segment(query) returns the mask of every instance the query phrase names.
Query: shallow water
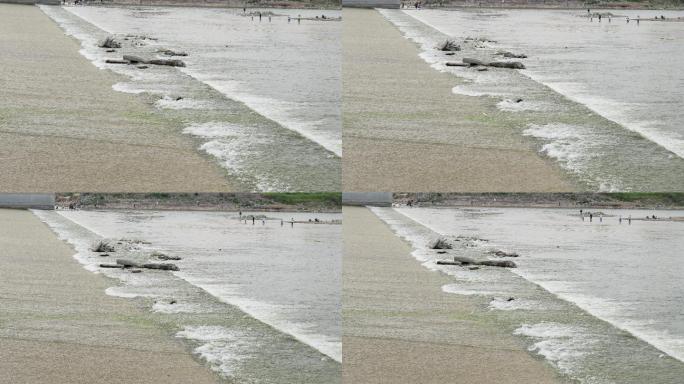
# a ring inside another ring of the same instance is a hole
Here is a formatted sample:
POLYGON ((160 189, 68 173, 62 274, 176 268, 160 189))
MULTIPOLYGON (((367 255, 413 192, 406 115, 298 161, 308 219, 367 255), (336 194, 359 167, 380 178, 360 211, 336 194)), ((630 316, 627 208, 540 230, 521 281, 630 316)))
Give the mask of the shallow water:
POLYGON ((428 268, 454 276, 454 283, 442 287, 446 293, 489 296, 489 309, 502 323, 511 325, 513 333, 530 339, 530 350, 547 358, 563 373, 582 382, 597 383, 636 383, 645 382, 676 383, 684 372, 684 313, 681 307, 684 291, 680 282, 684 269, 679 261, 684 237, 684 222, 645 221, 619 222, 619 216, 638 218, 654 214, 659 217, 684 216, 681 211, 601 210, 606 217, 582 221, 577 210, 555 209, 496 209, 492 208, 452 209, 409 208, 387 209, 374 208, 374 212, 413 245, 415 257, 428 268), (519 253, 516 269, 484 268, 474 271, 461 267, 439 266, 434 261, 448 257, 427 249, 426 242, 438 235, 449 237, 457 245, 449 254, 491 258, 490 249, 519 253), (584 310, 594 316, 586 316, 584 310))
MULTIPOLYGON (((684 109, 683 76, 678 64, 684 59, 684 50, 678 42, 684 38, 684 30, 679 22, 625 22, 624 18, 591 22, 578 11, 544 10, 434 10, 404 11, 382 10, 380 11, 408 37, 421 45, 421 57, 437 70, 451 72, 463 80, 454 84, 454 93, 476 97, 493 96, 503 116, 522 135, 530 138, 540 153, 555 160, 573 177, 592 190, 681 190, 684 177, 684 131, 680 123, 684 109), (501 50, 528 54, 528 59, 512 59, 524 62, 528 69, 522 71, 497 69, 481 72, 467 68, 444 66, 446 61, 460 61, 464 57, 501 60, 495 53, 501 50), (448 57, 434 47, 449 37, 462 44, 462 51, 448 57), (464 42, 468 37, 492 40, 483 42, 464 42)), ((684 12, 650 11, 619 11, 634 18, 639 12, 642 18, 663 14, 667 17, 684 16, 684 12)))
POLYGON ((304 20, 288 22, 288 16, 314 17, 323 13, 330 17, 340 16, 338 11, 272 10, 279 16, 253 20, 238 10, 227 9, 148 7, 40 7, 66 31, 81 42, 83 55, 96 65, 126 75, 131 80, 115 84, 113 89, 123 92, 152 94, 159 98, 155 105, 163 114, 181 121, 187 127, 182 131, 198 140, 198 149, 215 158, 240 184, 240 190, 338 190, 339 184, 341 146, 340 99, 340 22, 304 20), (135 66, 105 64, 106 59, 121 58, 122 54, 132 54, 147 58, 177 58, 187 63, 185 68, 162 68, 155 66, 140 70, 135 66), (96 46, 107 35, 113 35, 124 44, 122 48, 110 53, 96 46), (169 57, 160 53, 161 48, 188 53, 183 57, 169 57))
POLYGON ((37 215, 64 239, 73 244, 77 252, 75 257, 89 270, 119 279, 123 284, 107 288, 107 294, 124 297, 147 297, 154 300, 152 311, 182 315, 184 328, 176 335, 200 343, 194 351, 225 376, 262 382, 278 382, 282 376, 294 380, 310 375, 317 378, 311 382, 326 382, 336 377, 341 359, 340 279, 341 271, 341 224, 281 224, 281 220, 305 220, 316 218, 323 220, 341 220, 341 214, 268 213, 263 222, 258 212, 256 222, 240 220, 237 213, 198 212, 82 211, 36 211, 37 215), (134 275, 121 270, 100 268, 99 263, 114 262, 114 258, 128 258, 141 261, 156 259, 151 254, 156 251, 183 259, 174 262, 181 270, 173 273, 148 271, 134 275), (111 239, 118 249, 107 259, 91 251, 93 244, 101 239, 111 239), (233 308, 230 317, 238 320, 205 320, 210 315, 222 311, 222 302, 233 308), (260 373, 264 363, 283 353, 294 355, 260 373), (312 368, 304 375, 292 366, 304 364, 312 368), (247 318, 258 320, 265 328, 243 323, 247 318), (303 350, 302 345, 310 346, 311 351, 303 350))

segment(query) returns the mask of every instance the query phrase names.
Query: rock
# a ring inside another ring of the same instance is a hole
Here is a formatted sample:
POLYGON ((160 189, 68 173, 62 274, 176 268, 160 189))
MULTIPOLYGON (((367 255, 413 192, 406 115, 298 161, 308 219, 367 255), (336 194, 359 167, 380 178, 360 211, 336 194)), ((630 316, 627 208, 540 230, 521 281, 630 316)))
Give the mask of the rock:
POLYGON ((116 262, 118 264, 125 268, 130 268, 132 267, 137 268, 141 268, 142 266, 138 263, 137 262, 126 259, 117 259, 116 262))
POLYGON ((98 253, 106 253, 115 252, 115 248, 109 242, 105 241, 100 241, 93 247, 92 251, 98 253))
POLYGON ((150 67, 146 65, 145 65, 140 65, 136 67, 139 69, 146 69, 150 67))
POLYGON ((128 61, 133 64, 142 63, 146 63, 146 60, 138 56, 132 55, 123 55, 123 59, 128 61))
POLYGON ((480 72, 484 71, 488 71, 488 68, 484 67, 479 67, 481 68, 477 68, 477 71, 481 71, 480 72))
POLYGON ((102 41, 99 45, 100 48, 121 48, 121 44, 115 40, 113 36, 107 36, 104 41, 102 41))
POLYGON ((161 260, 181 260, 181 257, 177 256, 170 256, 159 252, 155 252, 150 256, 157 258, 161 260))
POLYGON ((174 299, 173 299, 169 301, 169 305, 170 304, 172 305, 177 303, 178 302, 174 299))
POLYGON ((151 64, 168 66, 181 67, 185 67, 185 63, 183 61, 175 59, 152 59, 154 60, 150 60, 146 63, 151 64))
POLYGON ((119 264, 100 264, 98 265, 102 268, 124 268, 124 266, 119 264))
POLYGON ((131 269, 130 272, 133 273, 140 273, 143 271, 139 269, 131 269))
POLYGON ((450 52, 456 51, 460 51, 461 49, 460 45, 459 45, 453 40, 447 39, 447 40, 438 46, 438 49, 442 51, 452 51, 450 52))
POLYGON ((471 264, 474 265, 479 264, 478 262, 471 258, 462 256, 456 256, 452 259, 456 262, 458 262, 463 265, 467 265, 471 264))
POLYGON ((126 60, 116 59, 106 59, 105 62, 109 64, 130 64, 130 62, 126 60))
POLYGON ((183 99, 183 97, 179 97, 181 96, 177 97, 176 96, 175 101, 179 101, 183 99))
POLYGON ((443 238, 432 239, 428 244, 428 248, 431 249, 450 249, 453 247, 443 238))
POLYGON ((473 267, 469 267, 469 270, 479 270, 480 268, 481 267, 474 266, 473 267))
POLYGON ((516 299, 513 297, 509 297, 506 301, 508 302, 513 301, 516 299))
POLYGON ((455 52, 446 52, 445 55, 447 56, 451 56, 455 55, 455 52))
POLYGON ((187 56, 189 55, 185 52, 178 52, 168 49, 162 49, 157 52, 159 52, 165 55, 170 56, 187 56))
POLYGON ((501 51, 496 53, 498 55, 500 55, 506 58, 527 58, 527 55, 523 54, 516 54, 511 52, 505 51, 501 51))
POLYGON ((116 52, 116 49, 107 49, 106 51, 107 53, 111 53, 116 52))
POLYGON ((463 63, 467 64, 471 66, 486 66, 489 64, 481 60, 472 58, 464 58, 462 59, 463 63))
POLYGON ((490 65, 488 66, 501 68, 520 69, 524 69, 526 68, 523 63, 519 62, 492 62, 488 64, 490 65))
POLYGON ((140 266, 143 268, 149 269, 168 270, 175 271, 179 271, 179 269, 175 264, 167 263, 147 263, 140 266))
POLYGON ((439 260, 435 262, 437 263, 435 264, 442 265, 454 265, 459 266, 463 264, 459 262, 451 260, 439 260))
POLYGON ((518 257, 520 256, 516 253, 512 252, 510 253, 499 250, 495 252, 494 251, 494 255, 501 257, 518 257))
POLYGON ((509 260, 487 260, 477 263, 480 265, 499 267, 511 268, 515 268, 517 267, 515 263, 509 260))
POLYGON ((521 103, 523 100, 522 98, 518 98, 514 100, 516 104, 517 103, 521 103))
POLYGON ((103 253, 98 256, 102 257, 107 257, 110 255, 107 253, 103 253))
POLYGON ((437 254, 444 254, 448 252, 445 251, 437 251, 437 254))
POLYGON ((453 67, 455 66, 462 67, 466 67, 470 66, 469 64, 456 62, 448 62, 444 64, 447 66, 453 67))

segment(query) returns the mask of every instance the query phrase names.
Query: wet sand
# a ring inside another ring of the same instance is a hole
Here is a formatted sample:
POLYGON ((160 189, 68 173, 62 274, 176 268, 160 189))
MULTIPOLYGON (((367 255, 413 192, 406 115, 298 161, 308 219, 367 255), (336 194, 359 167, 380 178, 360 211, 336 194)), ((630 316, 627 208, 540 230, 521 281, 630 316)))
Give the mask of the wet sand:
POLYGON ((112 85, 125 79, 109 71, 99 69, 78 53, 80 46, 76 40, 68 36, 36 6, 0 4, 0 46, 4 47, 0 60, 0 131, 0 160, 3 166, 0 176, 0 183, 4 192, 101 191, 117 192, 178 191, 227 191, 231 189, 226 173, 215 160, 197 152, 198 143, 182 133, 182 122, 165 119, 154 112, 151 96, 126 94, 112 90, 112 85))
POLYGON ((218 377, 200 363, 194 360, 183 344, 153 322, 145 311, 128 299, 107 296, 103 291, 112 284, 104 277, 85 271, 72 256, 74 252, 67 244, 57 239, 50 229, 27 210, 0 210, 0 293, 0 377, 14 384, 137 383, 219 383, 218 377))
POLYGON ((440 286, 454 282, 447 277, 426 269, 410 255, 411 247, 398 237, 368 209, 357 207, 344 207, 344 221, 343 320, 344 324, 343 351, 344 366, 343 383, 537 383, 564 383, 550 365, 527 352, 525 345, 494 323, 493 316, 488 316, 485 299, 444 293, 440 286))
POLYGON ((510 130, 494 117, 498 112, 493 101, 482 98, 454 95, 451 89, 460 82, 452 75, 434 70, 418 56, 419 48, 375 10, 344 9, 343 57, 343 186, 346 191, 446 191, 479 192, 570 191, 576 188, 555 163, 539 156, 532 144, 510 130))

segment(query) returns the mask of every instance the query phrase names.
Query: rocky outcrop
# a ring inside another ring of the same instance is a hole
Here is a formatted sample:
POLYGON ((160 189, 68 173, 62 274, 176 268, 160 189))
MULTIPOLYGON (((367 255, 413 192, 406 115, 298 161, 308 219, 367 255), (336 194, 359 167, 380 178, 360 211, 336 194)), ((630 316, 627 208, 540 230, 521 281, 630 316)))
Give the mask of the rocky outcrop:
POLYGON ((102 48, 121 48, 121 44, 117 41, 112 36, 108 36, 101 43, 100 41, 99 47, 102 48))
POLYGON ((427 244, 427 245, 429 249, 451 249, 452 247, 447 241, 446 239, 442 238, 437 238, 432 240, 427 244))
POLYGON ((517 54, 507 51, 500 51, 495 54, 502 56, 506 58, 516 58, 523 59, 529 57, 525 54, 517 54))
POLYGON ((148 64, 179 67, 185 67, 185 63, 183 61, 176 59, 153 59, 146 62, 148 64))
POLYGON ((489 63, 490 68, 491 67, 506 68, 515 69, 524 69, 526 68, 524 64, 520 62, 515 61, 513 62, 493 62, 489 63))
POLYGON ((461 47, 454 40, 450 40, 448 39, 437 47, 441 51, 453 52, 457 51, 461 51, 461 47))
POLYGON ((467 64, 471 66, 495 67, 500 68, 521 69, 525 69, 524 63, 518 62, 507 62, 499 61, 487 62, 483 60, 472 58, 462 58, 463 63, 467 64))
POLYGON ((518 254, 514 252, 507 252, 499 250, 495 251, 490 253, 492 253, 496 256, 501 257, 519 257, 519 254, 518 254))
POLYGON ((467 257, 460 256, 456 256, 451 260, 438 260, 435 264, 442 265, 447 265, 466 266, 470 265, 477 266, 479 265, 484 266, 500 267, 509 268, 516 268, 517 266, 515 263, 509 260, 488 260, 478 261, 474 259, 467 257))

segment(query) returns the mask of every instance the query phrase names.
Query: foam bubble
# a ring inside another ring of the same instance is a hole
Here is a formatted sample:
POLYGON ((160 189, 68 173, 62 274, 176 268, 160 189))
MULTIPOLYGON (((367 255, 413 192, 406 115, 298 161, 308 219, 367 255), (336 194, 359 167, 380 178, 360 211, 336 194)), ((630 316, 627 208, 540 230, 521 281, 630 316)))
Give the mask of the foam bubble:
POLYGON ((218 326, 188 326, 176 334, 176 337, 190 339, 203 344, 194 349, 194 353, 200 356, 211 364, 212 369, 227 377, 233 376, 236 368, 236 364, 249 357, 250 351, 258 346, 258 340, 243 333, 218 326))

